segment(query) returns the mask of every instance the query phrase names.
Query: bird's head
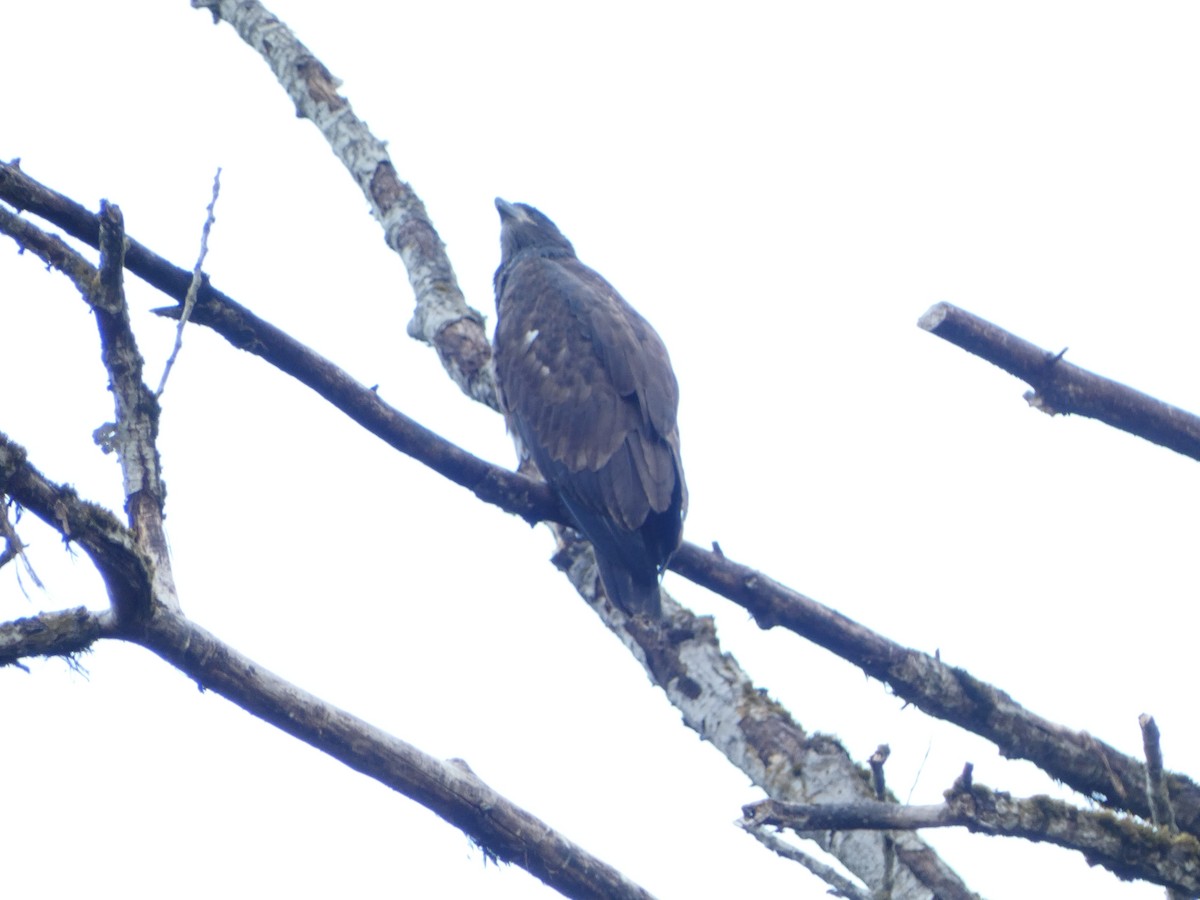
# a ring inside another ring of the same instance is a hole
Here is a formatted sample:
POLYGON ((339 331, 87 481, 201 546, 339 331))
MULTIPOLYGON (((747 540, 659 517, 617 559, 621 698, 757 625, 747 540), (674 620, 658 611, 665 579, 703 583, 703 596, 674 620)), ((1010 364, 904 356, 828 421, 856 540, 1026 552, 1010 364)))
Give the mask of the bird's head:
POLYGON ((501 219, 501 262, 502 266, 523 250, 533 248, 544 251, 559 251, 574 255, 574 248, 550 219, 534 207, 521 203, 511 203, 496 197, 495 204, 501 219))

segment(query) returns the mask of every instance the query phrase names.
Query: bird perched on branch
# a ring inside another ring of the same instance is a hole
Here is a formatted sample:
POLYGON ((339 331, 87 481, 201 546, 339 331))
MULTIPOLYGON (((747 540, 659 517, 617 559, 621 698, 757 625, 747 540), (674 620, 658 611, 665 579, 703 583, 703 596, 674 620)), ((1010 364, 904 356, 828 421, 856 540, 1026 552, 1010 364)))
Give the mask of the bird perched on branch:
POLYGON ((501 262, 494 279, 498 317, 493 347, 502 403, 509 425, 549 485, 558 493, 581 531, 593 545, 606 594, 625 613, 660 616, 659 576, 680 544, 687 501, 677 425, 678 388, 666 348, 656 332, 604 278, 578 260, 572 245, 549 218, 533 207, 496 199, 501 221, 501 262))

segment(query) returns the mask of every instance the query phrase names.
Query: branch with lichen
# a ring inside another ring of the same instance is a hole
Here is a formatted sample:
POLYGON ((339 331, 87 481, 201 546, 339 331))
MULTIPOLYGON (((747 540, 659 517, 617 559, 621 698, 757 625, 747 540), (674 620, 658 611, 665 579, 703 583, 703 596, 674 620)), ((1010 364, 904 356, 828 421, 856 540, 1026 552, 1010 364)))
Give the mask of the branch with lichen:
POLYGON ((970 765, 947 793, 944 805, 907 806, 877 801, 807 805, 783 803, 771 800, 745 806, 743 828, 777 827, 802 832, 817 830, 910 830, 958 826, 989 835, 1017 837, 1034 842, 1049 843, 1082 853, 1091 865, 1101 865, 1122 879, 1144 879, 1193 896, 1200 890, 1200 839, 1106 811, 1089 811, 1043 795, 1019 798, 972 783, 970 765))
POLYGON ((0 624, 0 667, 21 664, 21 660, 36 657, 56 657, 71 658, 90 649, 108 630, 104 617, 83 607, 73 609, 40 613, 34 616, 21 618, 0 624))
POLYGON ((228 21, 242 40, 260 54, 295 105, 297 113, 315 125, 362 192, 384 232, 386 243, 399 255, 406 268, 415 299, 414 315, 407 329, 410 336, 433 345, 449 376, 468 396, 498 410, 491 364, 491 347, 482 330, 483 316, 466 303, 444 245, 432 224, 422 201, 409 184, 400 179, 384 144, 355 113, 348 99, 337 92, 341 84, 280 19, 255 0, 193 0, 193 6, 208 9, 216 21, 228 21))

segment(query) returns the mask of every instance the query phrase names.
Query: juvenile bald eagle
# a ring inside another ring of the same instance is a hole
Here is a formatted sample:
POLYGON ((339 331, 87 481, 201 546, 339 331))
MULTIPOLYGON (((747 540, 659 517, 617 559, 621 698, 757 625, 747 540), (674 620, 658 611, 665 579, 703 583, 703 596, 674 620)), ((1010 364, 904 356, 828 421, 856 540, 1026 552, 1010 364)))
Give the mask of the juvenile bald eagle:
POLYGON ((593 545, 606 594, 626 613, 660 616, 659 576, 680 544, 687 501, 677 425, 678 388, 666 348, 655 331, 604 278, 578 260, 572 245, 549 218, 531 206, 496 199, 501 221, 501 262, 494 279, 498 317, 494 345, 501 400, 510 429, 517 435, 546 481, 559 494, 580 530, 593 545))

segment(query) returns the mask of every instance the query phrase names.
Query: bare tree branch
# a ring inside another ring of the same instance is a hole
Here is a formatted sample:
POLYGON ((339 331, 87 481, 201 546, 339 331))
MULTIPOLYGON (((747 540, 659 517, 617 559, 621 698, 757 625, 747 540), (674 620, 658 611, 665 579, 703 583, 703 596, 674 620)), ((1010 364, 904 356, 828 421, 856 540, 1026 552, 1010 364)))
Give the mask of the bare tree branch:
MULTIPOLYGON (((122 635, 150 649, 206 688, 341 762, 426 806, 478 842, 489 856, 517 864, 568 897, 607 897, 648 900, 650 893, 493 790, 462 764, 443 762, 286 682, 175 612, 161 608, 135 636, 122 635)), ((0 665, 11 664, 24 657, 74 654, 90 647, 99 637, 116 634, 103 617, 80 608, 18 620, 0 625, 0 665)))
POLYGON ((803 832, 815 829, 880 829, 895 830, 963 826, 972 831, 1049 843, 1083 853, 1091 865, 1101 865, 1123 879, 1144 879, 1193 896, 1200 890, 1200 841, 1190 835, 1172 835, 1166 830, 1108 813, 1087 811, 1046 796, 1019 798, 970 783, 968 774, 946 793, 946 804, 927 806, 905 806, 877 801, 808 805, 787 804, 771 800, 745 806, 746 827, 777 826, 803 832))
MULTIPOLYGON (((85 298, 90 298, 96 276, 95 266, 58 237, 48 234, 7 209, 0 207, 0 232, 9 235, 17 244, 20 252, 31 251, 45 262, 47 266, 59 270, 68 277, 85 298)), ((15 165, 0 163, 0 186, 9 187, 13 183, 4 176, 11 173, 22 179, 26 178, 15 165)), ((94 214, 88 213, 96 224, 90 244, 98 249, 98 219, 94 214)), ((10 196, 6 193, 4 199, 9 200, 10 196)))
MULTIPOLYGON (((635 631, 610 604, 599 611, 607 626, 633 651, 652 677, 685 712, 685 720, 773 796, 795 800, 816 796, 837 784, 837 790, 869 791, 856 765, 837 742, 825 738, 820 753, 812 754, 808 737, 775 702, 769 700, 727 654, 722 653, 711 623, 673 604, 678 613, 666 635, 659 627, 635 631), (777 761, 768 769, 763 760, 777 761)), ((479 497, 532 520, 568 518, 544 485, 477 459, 388 407, 374 392, 358 384, 339 368, 205 284, 193 311, 193 321, 212 327, 232 342, 259 355, 313 387, 338 408, 396 447, 473 490, 479 497)), ((879 876, 881 864, 861 865, 862 859, 880 859, 883 851, 878 835, 814 836, 852 869, 879 876)), ((594 564, 588 544, 569 538, 569 531, 563 556, 576 587, 594 604, 597 598, 594 564)), ((156 280, 171 286, 170 295, 179 299, 186 291, 187 275, 142 248, 139 253, 143 270, 156 272, 156 280)), ((91 230, 70 215, 70 207, 20 173, 22 188, 36 190, 46 201, 41 208, 50 216, 60 216, 85 238, 91 230)), ((897 884, 897 896, 923 896, 920 881, 903 876, 897 884)), ((922 856, 928 846, 913 836, 904 836, 915 859, 922 856)), ((0 165, 0 197, 7 199, 6 187, 14 182, 0 165)), ((941 878, 952 883, 958 878, 939 860, 941 878)))
MULTIPOLYGON (((532 524, 542 520, 570 521, 558 498, 543 484, 491 464, 455 446, 387 404, 377 393, 353 379, 348 373, 206 283, 193 310, 192 321, 215 330, 236 347, 256 355, 305 384, 369 432, 475 494, 480 499, 522 516, 532 524)), ((178 317, 181 307, 171 307, 154 310, 162 316, 178 317)))
POLYGON ((830 886, 834 895, 852 900, 872 900, 873 895, 856 884, 832 867, 825 864, 780 838, 766 827, 757 825, 744 819, 739 825, 765 847, 783 858, 797 863, 810 871, 830 886))
POLYGON ((935 898, 942 900, 980 900, 979 895, 968 890, 957 876, 945 878, 945 865, 934 851, 927 845, 922 844, 917 846, 899 836, 895 841, 896 855, 900 862, 929 888, 935 898))
POLYGON ((78 543, 93 561, 106 585, 114 609, 149 610, 153 603, 151 566, 131 533, 111 512, 97 505, 81 500, 72 488, 52 482, 27 461, 25 450, 0 433, 0 493, 7 495, 61 533, 65 539, 78 543))
MULTIPOLYGON (((1005 756, 1030 760, 1048 774, 1098 802, 1148 818, 1151 812, 1145 795, 1145 768, 1142 762, 1083 732, 1074 731, 1028 711, 1004 692, 932 656, 897 644, 757 571, 686 543, 671 563, 671 569, 745 607, 762 628, 782 626, 821 645, 887 684, 898 696, 931 714, 993 741, 1005 756)), ((1195 833, 1200 830, 1200 786, 1183 775, 1171 774, 1167 778, 1181 829, 1195 833)))
MULTIPOLYGON (((112 442, 122 469, 127 513, 135 541, 152 562, 148 570, 154 586, 150 598, 177 610, 178 604, 163 523, 164 488, 157 445, 159 410, 157 398, 143 380, 143 360, 132 331, 123 285, 125 238, 123 218, 118 207, 103 200, 99 218, 100 267, 95 289, 89 301, 93 308, 100 335, 103 361, 115 401, 115 423, 112 442)), ((117 618, 141 618, 149 611, 113 606, 117 618)))
POLYGON ((251 713, 360 772, 421 803, 478 842, 488 855, 520 866, 566 896, 580 898, 608 897, 647 900, 651 894, 488 786, 463 765, 437 759, 301 689, 245 657, 181 615, 164 613, 155 616, 137 640, 206 688, 215 691, 251 713))
POLYGON ((143 645, 195 680, 202 687, 211 689, 256 716, 428 807, 474 839, 493 857, 515 863, 569 897, 612 897, 646 900, 650 894, 612 868, 491 789, 464 767, 438 760, 290 684, 223 643, 166 604, 142 599, 156 575, 157 561, 139 552, 133 534, 103 509, 78 499, 69 488, 49 482, 26 461, 24 452, 0 434, 0 488, 59 531, 89 549, 112 598, 134 597, 139 602, 125 602, 126 615, 94 614, 81 607, 0 624, 0 665, 13 664, 28 656, 72 655, 90 647, 100 637, 117 637, 143 645))
MULTIPOLYGON (((605 625, 627 646, 652 679, 683 714, 684 723, 711 744, 771 797, 796 800, 835 796, 872 797, 868 777, 835 738, 806 732, 780 704, 759 689, 731 655, 722 651, 711 618, 697 616, 663 592, 663 626, 658 628, 636 617, 627 618, 609 602, 599 605, 599 586, 590 545, 570 529, 558 529, 561 548, 554 561, 581 594, 593 604, 605 625)), ((971 896, 965 885, 928 845, 911 834, 883 835, 860 832, 814 832, 803 835, 834 856, 875 891, 890 883, 893 898, 931 895, 930 881, 955 888, 943 896, 971 896), (922 869, 890 866, 888 846, 893 846, 923 863, 922 869)))
POLYGON ((125 601, 149 601, 154 597, 176 608, 178 604, 170 574, 169 554, 162 524, 162 500, 164 493, 156 444, 159 411, 157 401, 142 380, 143 361, 130 325, 123 285, 125 238, 123 221, 119 208, 104 201, 100 215, 95 217, 97 247, 102 252, 99 271, 56 236, 49 235, 7 210, 0 208, 0 231, 13 237, 22 249, 29 249, 69 277, 93 311, 101 338, 102 357, 115 398, 116 425, 97 429, 106 452, 115 448, 122 468, 127 510, 137 543, 155 562, 155 591, 124 593, 112 596, 116 615, 137 617, 139 611, 125 606, 125 601))
POLYGON ((19 664, 20 659, 32 657, 71 656, 89 649, 106 631, 103 616, 89 611, 84 606, 56 612, 46 612, 0 624, 0 667, 19 664))
POLYGON ((336 92, 340 84, 283 22, 254 0, 192 0, 195 7, 208 9, 215 19, 229 22, 241 38, 264 58, 296 106, 297 112, 314 123, 359 186, 384 230, 387 243, 403 260, 416 300, 414 316, 407 329, 410 336, 432 344, 449 375, 467 395, 497 410, 490 344, 482 328, 483 316, 466 304, 442 242, 431 223, 423 203, 409 185, 399 179, 384 145, 354 113, 348 100, 336 92))
POLYGON ((770 800, 745 805, 743 812, 748 826, 786 827, 799 832, 822 829, 836 830, 881 829, 913 830, 962 824, 953 820, 949 808, 945 805, 908 806, 873 800, 849 803, 793 804, 770 800))
POLYGON ((1051 415, 1072 413, 1093 418, 1200 461, 1200 418, 1133 389, 1064 361, 1062 353, 1051 353, 951 304, 939 303, 926 312, 918 322, 920 327, 990 362, 1030 384, 1035 389, 1024 396, 1033 407, 1051 415))
MULTIPOLYGON (((222 334, 235 347, 256 354, 309 387, 371 433, 476 494, 481 499, 523 516, 531 523, 548 519, 568 521, 560 502, 544 485, 485 462, 447 442, 382 401, 375 392, 354 380, 350 375, 211 286, 206 276, 197 294, 192 320, 222 334)), ((14 165, 0 163, 0 199, 32 212, 92 246, 98 247, 99 217, 72 200, 40 184, 14 165)), ((126 267, 151 285, 183 305, 191 285, 191 273, 162 258, 131 238, 126 240, 126 267)), ((84 277, 95 269, 60 239, 41 231, 20 217, 0 207, 0 232, 11 234, 20 246, 35 249, 50 265, 69 256, 84 277)), ((183 306, 156 311, 178 319, 183 306)))

